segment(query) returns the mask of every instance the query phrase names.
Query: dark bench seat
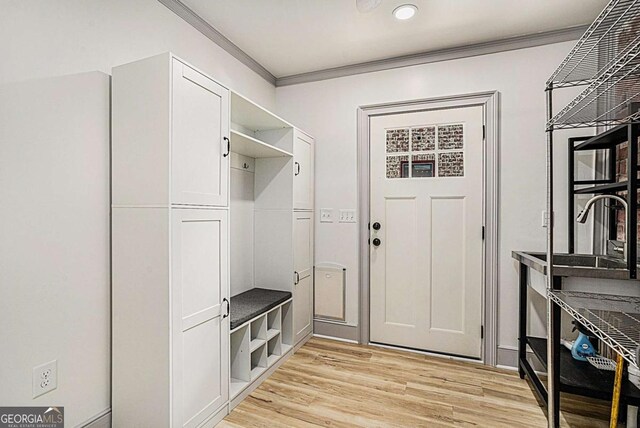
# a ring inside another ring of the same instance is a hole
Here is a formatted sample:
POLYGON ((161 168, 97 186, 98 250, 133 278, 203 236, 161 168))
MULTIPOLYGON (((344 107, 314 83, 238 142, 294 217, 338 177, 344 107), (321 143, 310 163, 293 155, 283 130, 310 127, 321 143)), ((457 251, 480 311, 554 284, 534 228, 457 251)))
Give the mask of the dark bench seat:
POLYGON ((292 297, 292 293, 290 292, 259 288, 255 288, 234 296, 230 298, 230 329, 232 330, 246 322, 264 313, 286 301, 292 297))

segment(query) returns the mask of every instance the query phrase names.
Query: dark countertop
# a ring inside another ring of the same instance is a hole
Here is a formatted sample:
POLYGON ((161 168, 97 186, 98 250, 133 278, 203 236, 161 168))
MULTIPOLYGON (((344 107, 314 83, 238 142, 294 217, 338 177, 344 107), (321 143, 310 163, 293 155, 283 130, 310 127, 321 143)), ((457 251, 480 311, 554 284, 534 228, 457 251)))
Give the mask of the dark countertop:
POLYGON ((230 298, 230 329, 232 330, 255 317, 268 311, 273 308, 290 299, 292 296, 291 292, 282 291, 259 288, 254 288, 230 298))
MULTIPOLYGON (((620 268, 608 267, 597 265, 589 266, 586 261, 597 260, 597 263, 605 264, 605 261, 613 266, 614 260, 605 256, 598 256, 579 254, 568 254, 556 253, 554 257, 553 275, 565 277, 583 277, 605 279, 630 280, 628 270, 620 268), (576 264, 563 264, 564 259, 575 259, 576 264)), ((546 253, 539 252, 517 251, 512 251, 512 258, 529 267, 545 275, 547 274, 547 268, 546 253)))

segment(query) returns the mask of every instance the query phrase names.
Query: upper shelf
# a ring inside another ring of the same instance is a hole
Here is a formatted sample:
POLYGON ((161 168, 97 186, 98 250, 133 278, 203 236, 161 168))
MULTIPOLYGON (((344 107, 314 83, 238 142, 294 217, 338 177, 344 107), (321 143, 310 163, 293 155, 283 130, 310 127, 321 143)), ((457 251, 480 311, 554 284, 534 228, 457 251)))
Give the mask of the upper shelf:
POLYGON ((640 33, 640 0, 611 0, 597 18, 589 27, 547 82, 547 87, 562 87, 589 84, 596 80, 609 76, 616 69, 616 65, 621 58, 626 62, 635 60, 634 49, 638 44, 640 33))
POLYGON ((293 125, 250 100, 232 91, 231 94, 231 121, 253 132, 289 128, 293 128, 293 125))
POLYGON ((584 34, 547 82, 547 90, 578 85, 589 85, 565 107, 547 122, 547 130, 599 126, 610 126, 640 121, 640 56, 640 0, 611 0, 602 12, 584 34))
POLYGON ((253 158, 265 158, 286 157, 290 157, 294 156, 290 153, 235 130, 231 130, 231 151, 243 155, 253 158))

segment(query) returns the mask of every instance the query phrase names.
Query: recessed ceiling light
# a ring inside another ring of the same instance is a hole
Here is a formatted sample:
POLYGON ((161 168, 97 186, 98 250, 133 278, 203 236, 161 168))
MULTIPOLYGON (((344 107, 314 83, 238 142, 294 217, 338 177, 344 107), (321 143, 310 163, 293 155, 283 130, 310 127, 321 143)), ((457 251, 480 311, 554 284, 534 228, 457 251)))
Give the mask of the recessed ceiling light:
POLYGON ((417 11, 417 7, 412 4, 405 4, 398 7, 393 10, 393 15, 396 19, 401 20, 407 20, 411 18, 415 15, 417 11))

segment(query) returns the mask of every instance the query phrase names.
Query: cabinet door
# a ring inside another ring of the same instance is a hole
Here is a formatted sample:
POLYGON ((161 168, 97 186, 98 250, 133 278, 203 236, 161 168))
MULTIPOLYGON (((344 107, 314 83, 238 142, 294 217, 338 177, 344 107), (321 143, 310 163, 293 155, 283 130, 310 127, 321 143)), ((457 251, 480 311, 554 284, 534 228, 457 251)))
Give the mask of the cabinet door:
POLYGON ((294 140, 294 209, 304 209, 309 210, 313 209, 314 201, 313 191, 314 177, 313 140, 312 138, 296 130, 294 140))
POLYGON ((312 328, 313 286, 313 212, 295 212, 294 217, 294 291, 293 296, 295 341, 296 343, 310 333, 312 328))
POLYGON ((228 270, 229 266, 228 215, 227 210, 210 210, 173 208, 172 213, 172 242, 171 246, 172 268, 171 302, 172 308, 172 377, 173 427, 196 427, 223 408, 229 400, 229 319, 226 315, 228 310, 228 270))
POLYGON ((172 124, 171 173, 172 204, 185 205, 228 206, 228 190, 229 162, 228 149, 229 123, 229 91, 198 72, 176 60, 173 60, 172 124))

